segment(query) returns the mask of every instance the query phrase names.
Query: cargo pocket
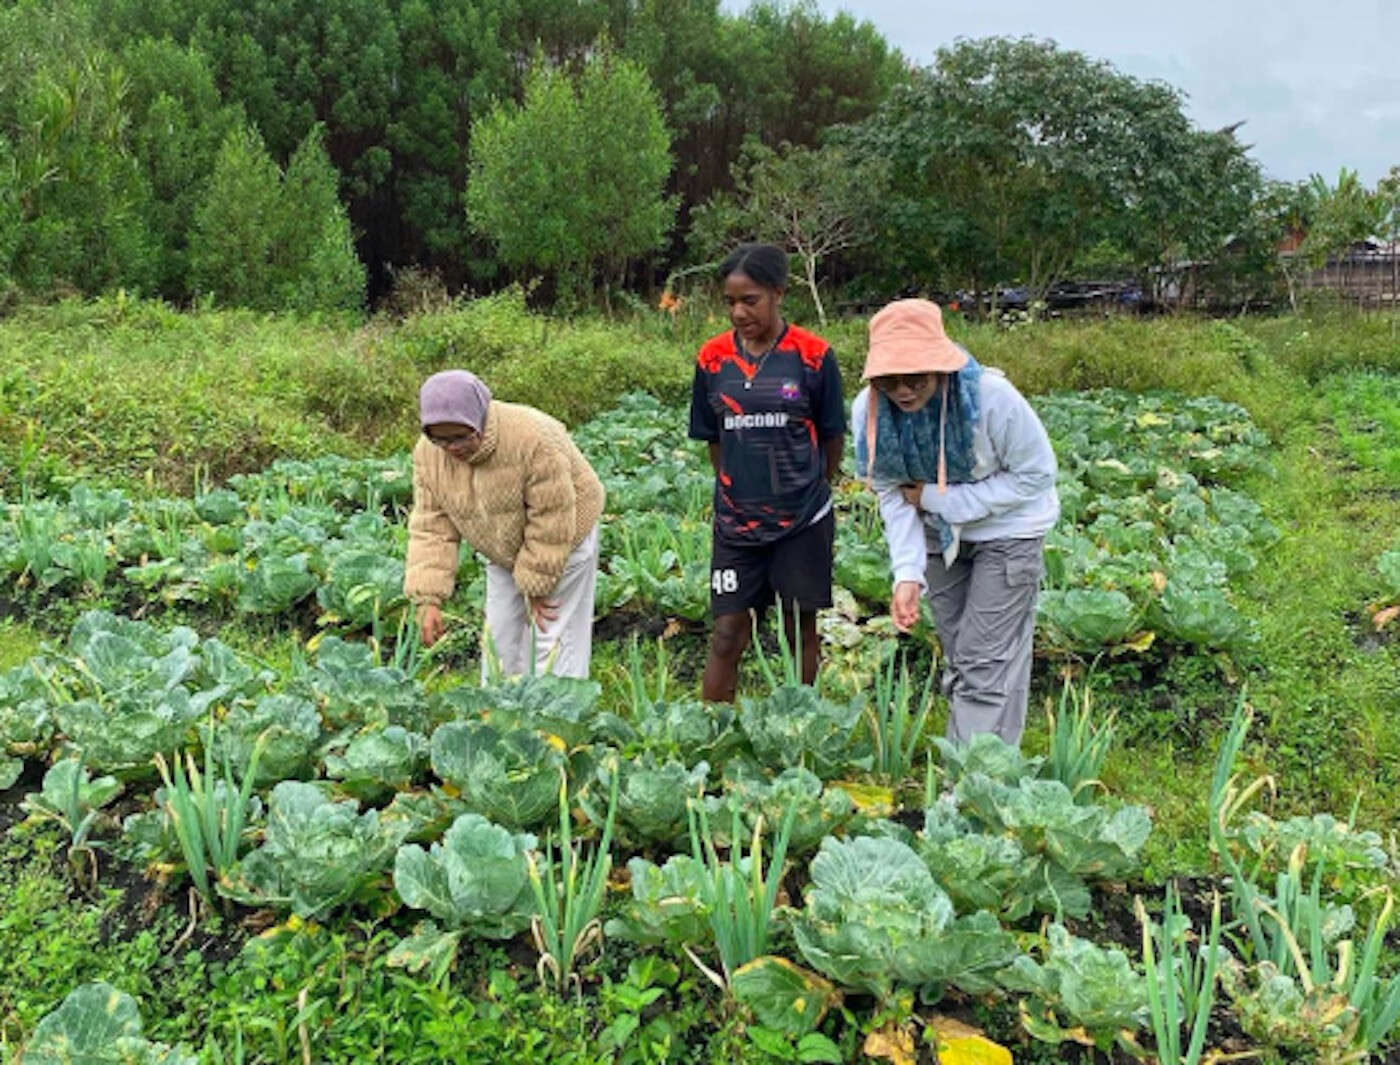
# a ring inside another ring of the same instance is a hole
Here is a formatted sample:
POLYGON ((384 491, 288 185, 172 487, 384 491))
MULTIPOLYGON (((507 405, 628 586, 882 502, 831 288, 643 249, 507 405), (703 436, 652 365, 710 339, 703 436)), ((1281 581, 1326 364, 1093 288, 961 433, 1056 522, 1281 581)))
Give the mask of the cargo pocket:
POLYGON ((1028 585, 1037 586, 1044 576, 1044 558, 1041 540, 1025 541, 1026 547, 1008 554, 1005 561, 1006 585, 1013 588, 1020 588, 1028 585))

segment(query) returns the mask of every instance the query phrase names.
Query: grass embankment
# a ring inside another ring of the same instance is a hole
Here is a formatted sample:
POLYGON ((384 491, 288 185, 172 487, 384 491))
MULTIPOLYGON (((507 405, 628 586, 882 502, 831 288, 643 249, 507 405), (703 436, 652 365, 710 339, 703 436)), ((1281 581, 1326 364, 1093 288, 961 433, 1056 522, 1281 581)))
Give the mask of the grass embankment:
MULTIPOLYGON (((482 373, 501 398, 531 403, 574 425, 610 406, 618 395, 637 388, 677 402, 688 394, 695 349, 704 337, 725 327, 716 309, 689 304, 675 320, 656 314, 611 323, 595 318, 559 323, 528 313, 518 292, 509 291, 444 312, 395 321, 298 320, 239 311, 181 314, 157 304, 111 300, 29 309, 0 323, 0 491, 13 496, 26 481, 39 486, 81 478, 188 493, 195 482, 262 468, 274 458, 394 451, 412 442, 417 388, 423 377, 438 369, 463 365, 482 373)), ((1241 401, 1275 435, 1286 425, 1295 392, 1313 388, 1329 373, 1359 369, 1400 370, 1400 341, 1388 319, 1335 318, 1313 323, 1293 319, 1235 324, 1163 319, 1048 323, 1013 330, 963 323, 953 318, 952 331, 986 364, 1001 366, 1027 392, 1112 386, 1131 389, 1172 388, 1241 401)), ((865 353, 864 323, 849 319, 826 330, 842 361, 849 391, 854 392, 865 353)))

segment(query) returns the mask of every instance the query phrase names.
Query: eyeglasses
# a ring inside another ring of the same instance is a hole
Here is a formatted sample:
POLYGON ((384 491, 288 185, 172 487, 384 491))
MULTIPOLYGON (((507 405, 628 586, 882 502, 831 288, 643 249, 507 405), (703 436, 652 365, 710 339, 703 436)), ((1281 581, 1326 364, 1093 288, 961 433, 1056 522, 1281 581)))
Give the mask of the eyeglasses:
POLYGON ((424 430, 424 436, 433 444, 444 449, 461 444, 471 444, 479 439, 480 433, 473 430, 466 433, 447 436, 441 436, 424 430))
POLYGON ((935 374, 926 373, 898 374, 884 375, 873 378, 871 382, 874 387, 881 392, 887 394, 894 392, 902 386, 912 391, 917 392, 925 388, 933 378, 935 374))

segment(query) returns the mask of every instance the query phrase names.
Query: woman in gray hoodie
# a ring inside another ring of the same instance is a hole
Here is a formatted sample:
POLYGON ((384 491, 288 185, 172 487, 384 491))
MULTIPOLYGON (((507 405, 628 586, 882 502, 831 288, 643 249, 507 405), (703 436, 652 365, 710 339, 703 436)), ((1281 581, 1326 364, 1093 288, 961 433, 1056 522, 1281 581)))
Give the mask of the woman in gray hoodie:
POLYGON ((858 469, 877 493, 894 579, 890 615, 903 632, 917 621, 920 595, 928 595, 946 664, 942 685, 951 702, 947 737, 963 743, 981 731, 1018 745, 1026 717, 1036 600, 1043 571, 1043 539, 1059 515, 1056 460, 1044 427, 1026 400, 1000 371, 981 365, 945 334, 939 306, 926 300, 898 300, 871 318, 869 352, 862 377, 870 384, 855 397, 852 410, 858 469))

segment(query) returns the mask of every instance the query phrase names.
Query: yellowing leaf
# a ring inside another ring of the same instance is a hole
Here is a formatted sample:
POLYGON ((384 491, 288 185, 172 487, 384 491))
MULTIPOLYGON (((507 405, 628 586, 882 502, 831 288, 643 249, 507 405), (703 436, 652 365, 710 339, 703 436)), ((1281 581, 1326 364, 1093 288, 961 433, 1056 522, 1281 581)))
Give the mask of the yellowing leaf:
POLYGON ((1137 425, 1141 428, 1148 428, 1165 426, 1170 424, 1170 419, 1150 411, 1148 411, 1139 415, 1136 420, 1137 425))
POLYGON ((932 1018, 929 1026, 936 1038, 939 1065, 1012 1065, 1013 1058, 1009 1049, 987 1038, 981 1030, 952 1018, 939 1015, 932 1018))
POLYGON ((867 1036, 863 1048, 864 1053, 869 1057, 886 1059, 897 1065, 915 1065, 914 1044, 912 1036, 905 1029, 895 1027, 892 1023, 883 1029, 873 1031, 867 1036))
POLYGON ((444 795, 451 799, 459 798, 461 794, 460 790, 453 785, 448 783, 442 783, 441 790, 444 795))
POLYGON ((563 739, 557 735, 553 734, 545 734, 544 738, 548 744, 563 752, 567 752, 567 745, 563 739))
POLYGON ((1123 640, 1112 649, 1112 654, 1121 654, 1129 652, 1144 653, 1152 646, 1155 640, 1155 632, 1151 630, 1144 630, 1123 640))
POLYGON ((1110 469, 1118 473, 1130 476, 1133 470, 1120 460, 1112 459, 1103 459, 1095 461, 1094 465, 1099 468, 1110 469))
POLYGON ((1155 591, 1160 595, 1166 588, 1168 579, 1166 574, 1161 571, 1153 571, 1150 576, 1155 591))
POLYGON ((838 781, 830 785, 839 789, 847 794, 860 812, 868 816, 881 817, 892 815, 894 809, 894 797, 893 790, 887 787, 866 783, 838 781))
POLYGON ((1384 627, 1400 615, 1400 605, 1395 605, 1378 611, 1373 615, 1372 620, 1374 627, 1377 632, 1381 631, 1384 627))
POLYGON ((731 977, 731 989, 736 999, 753 1010, 760 1023, 796 1039, 805 1035, 818 1025, 830 1006, 840 998, 834 986, 824 978, 783 958, 775 956, 762 956, 739 967, 731 977))

